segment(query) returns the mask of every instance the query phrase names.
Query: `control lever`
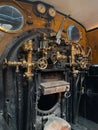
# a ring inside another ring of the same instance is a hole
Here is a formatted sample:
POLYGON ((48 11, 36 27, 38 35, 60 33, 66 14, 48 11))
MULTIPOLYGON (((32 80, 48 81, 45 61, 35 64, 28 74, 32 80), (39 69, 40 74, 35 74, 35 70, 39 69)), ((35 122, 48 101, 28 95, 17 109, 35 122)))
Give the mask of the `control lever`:
POLYGON ((90 57, 91 53, 91 49, 90 47, 87 54, 87 58, 90 57))
POLYGON ((68 16, 64 17, 62 21, 58 31, 56 35, 56 39, 57 41, 56 40, 57 44, 60 44, 61 40, 60 40, 63 29, 65 21, 68 16))

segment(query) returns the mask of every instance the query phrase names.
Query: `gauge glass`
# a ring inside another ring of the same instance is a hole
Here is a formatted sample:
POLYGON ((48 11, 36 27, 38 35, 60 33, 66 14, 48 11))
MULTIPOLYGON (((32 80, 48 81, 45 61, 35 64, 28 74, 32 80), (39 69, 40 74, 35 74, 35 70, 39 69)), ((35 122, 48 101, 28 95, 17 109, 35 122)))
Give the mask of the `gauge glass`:
POLYGON ((44 14, 46 12, 46 8, 44 4, 40 3, 38 4, 37 5, 37 11, 42 14, 44 14))
POLYGON ((49 14, 51 17, 55 17, 56 13, 56 10, 55 9, 51 7, 50 9, 49 7, 49 14))

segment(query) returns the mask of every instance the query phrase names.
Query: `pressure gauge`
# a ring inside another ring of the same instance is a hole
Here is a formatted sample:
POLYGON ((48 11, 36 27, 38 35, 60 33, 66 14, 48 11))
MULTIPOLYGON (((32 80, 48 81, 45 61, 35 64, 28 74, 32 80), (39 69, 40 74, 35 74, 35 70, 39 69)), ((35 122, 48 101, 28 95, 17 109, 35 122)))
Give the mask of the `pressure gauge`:
POLYGON ((56 10, 52 7, 50 7, 48 11, 48 12, 51 17, 55 17, 56 13, 56 10))
POLYGON ((37 6, 37 10, 40 14, 44 14, 46 11, 46 6, 42 3, 38 3, 37 6))

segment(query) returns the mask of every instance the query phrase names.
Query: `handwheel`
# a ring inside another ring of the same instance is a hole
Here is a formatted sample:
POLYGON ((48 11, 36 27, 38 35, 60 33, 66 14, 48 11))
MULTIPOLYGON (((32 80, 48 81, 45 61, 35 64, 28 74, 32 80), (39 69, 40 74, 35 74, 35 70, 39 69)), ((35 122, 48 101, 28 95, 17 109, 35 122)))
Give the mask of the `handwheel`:
POLYGON ((48 63, 47 62, 46 58, 40 58, 37 63, 37 67, 42 70, 47 68, 48 63))

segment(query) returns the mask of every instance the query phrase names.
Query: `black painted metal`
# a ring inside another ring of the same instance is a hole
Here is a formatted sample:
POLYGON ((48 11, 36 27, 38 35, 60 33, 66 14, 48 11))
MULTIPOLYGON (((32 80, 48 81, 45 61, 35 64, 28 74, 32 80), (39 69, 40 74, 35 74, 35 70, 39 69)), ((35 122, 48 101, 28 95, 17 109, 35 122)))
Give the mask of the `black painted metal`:
POLYGON ((16 105, 17 103, 16 107, 17 119, 17 128, 18 130, 22 130, 23 128, 23 122, 24 124, 23 117, 23 105, 24 107, 23 102, 23 89, 22 80, 22 76, 19 70, 20 69, 16 70, 16 105))
MULTIPOLYGON (((62 62, 59 66, 58 64, 47 66, 50 67, 42 71, 37 69, 32 70, 34 74, 34 77, 30 78, 23 77, 25 69, 21 67, 18 68, 18 70, 14 67, 8 66, 4 66, 3 71, 3 75, 1 80, 2 84, 1 84, 4 89, 4 101, 3 110, 5 119, 8 124, 12 130, 40 130, 44 128, 44 125, 48 119, 48 116, 54 115, 62 118, 75 124, 77 124, 78 118, 78 112, 80 99, 77 98, 81 98, 81 89, 82 83, 81 85, 82 76, 84 77, 86 76, 79 73, 79 75, 74 75, 72 72, 71 68, 67 68, 62 62), (52 80, 51 75, 53 76, 54 74, 58 75, 59 78, 64 80, 70 82, 71 88, 71 95, 72 96, 67 99, 64 94, 66 93, 62 93, 59 101, 57 101, 56 105, 53 106, 51 110, 45 111, 40 113, 39 115, 38 107, 38 103, 39 99, 42 94, 41 90, 40 89, 40 83, 44 81, 45 76, 49 76, 50 80, 52 80)), ((45 34, 47 31, 47 36, 49 30, 40 29, 40 31, 36 29, 32 31, 26 32, 13 40, 11 44, 9 46, 5 51, 1 58, 1 63, 3 62, 4 58, 6 58, 10 61, 19 61, 21 56, 20 55, 19 50, 21 50, 21 45, 30 39, 35 40, 34 44, 35 50, 33 51, 37 52, 34 56, 38 55, 38 53, 36 49, 39 45, 39 39, 42 35, 43 31, 45 34)), ((70 54, 70 48, 69 46, 69 51, 64 52, 65 54, 69 56, 70 54)), ((61 46, 60 46, 62 50, 63 43, 61 46)), ((65 43, 63 47, 66 47, 65 43)))

